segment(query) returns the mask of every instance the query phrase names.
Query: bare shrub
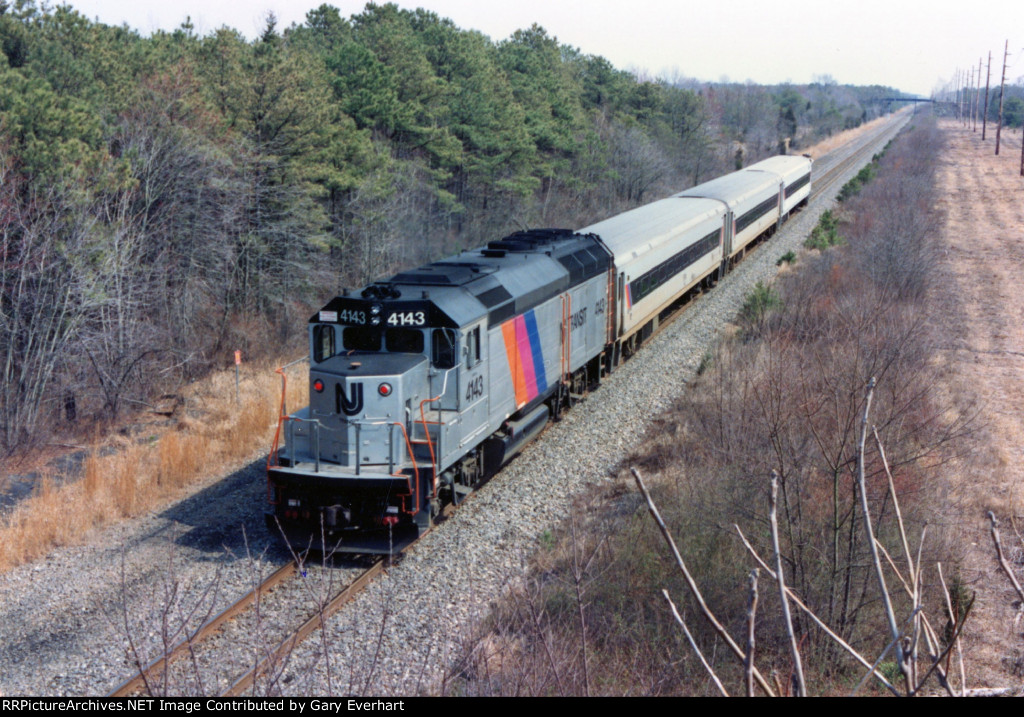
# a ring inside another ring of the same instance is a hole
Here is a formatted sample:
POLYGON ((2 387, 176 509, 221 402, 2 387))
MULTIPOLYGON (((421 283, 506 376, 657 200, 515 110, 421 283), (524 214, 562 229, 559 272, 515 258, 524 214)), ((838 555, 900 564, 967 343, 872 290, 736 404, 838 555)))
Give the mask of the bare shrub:
MULTIPOLYGON (((592 660, 606 677, 597 691, 603 694, 720 694, 680 631, 660 592, 684 596, 677 608, 701 653, 724 684, 744 684, 744 665, 724 656, 722 630, 736 636, 747 631, 750 603, 744 589, 750 564, 730 525, 740 525, 755 551, 772 555, 767 482, 750 478, 778 474, 778 545, 787 586, 848 645, 882 650, 890 627, 877 611, 877 577, 870 558, 873 543, 862 530, 866 504, 877 540, 889 546, 902 543, 892 495, 901 495, 902 524, 909 535, 918 536, 927 520, 935 470, 954 453, 968 425, 949 407, 936 405, 928 392, 936 377, 930 360, 932 338, 920 307, 930 274, 931 164, 923 164, 897 141, 881 161, 878 175, 845 205, 841 230, 848 244, 809 256, 773 286, 782 298, 771 312, 759 312, 756 328, 720 345, 693 387, 658 424, 656 449, 636 460, 660 474, 649 489, 707 605, 721 618, 721 631, 689 617, 701 609, 678 574, 665 572, 662 540, 633 496, 619 492, 596 525, 613 537, 593 568, 604 576, 588 587, 585 614, 592 660), (866 382, 878 377, 870 413, 888 457, 888 468, 877 453, 866 454, 862 495, 856 485, 866 382), (894 262, 894 253, 909 257, 905 263, 894 262), (887 205, 876 213, 872 200, 887 205)), ((794 640, 804 656, 806 691, 824 694, 839 689, 853 676, 839 643, 815 630, 806 614, 793 613, 791 640, 779 591, 761 590, 757 605, 758 661, 765 676, 775 670, 781 685, 768 685, 773 692, 789 692, 794 640)), ((530 599, 544 606, 545 632, 525 609, 507 608, 493 630, 494 635, 516 635, 516 649, 551 665, 551 655, 582 644, 574 596, 557 586, 571 582, 571 561, 558 562, 530 599)), ((928 564, 946 553, 942 535, 933 535, 916 564, 928 564)), ((905 615, 915 610, 913 594, 893 589, 894 612, 905 615)), ((916 143, 936 140, 924 124, 916 143)), ((913 152, 935 158, 915 143, 913 152)))

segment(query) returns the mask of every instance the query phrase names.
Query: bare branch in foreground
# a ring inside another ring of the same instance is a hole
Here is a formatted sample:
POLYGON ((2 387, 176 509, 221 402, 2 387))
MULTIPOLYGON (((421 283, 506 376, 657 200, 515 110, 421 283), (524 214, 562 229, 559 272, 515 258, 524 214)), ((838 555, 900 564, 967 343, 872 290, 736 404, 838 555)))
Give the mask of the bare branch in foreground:
MULTIPOLYGON (((630 469, 639 488, 647 503, 650 512, 669 546, 693 596, 697 601, 703 613, 718 634, 728 646, 742 665, 746 656, 708 607, 701 593, 680 554, 671 535, 668 530, 647 490, 639 473, 634 467, 630 469)), ((773 690, 757 669, 753 668, 752 672, 755 680, 767 696, 776 696, 773 690)))
MULTIPOLYGON (((871 665, 869 672, 865 674, 853 689, 848 696, 853 697, 873 674, 877 673, 877 668, 884 660, 891 650, 892 650, 904 639, 905 635, 901 630, 896 636, 885 648, 880 654, 873 665, 871 665)), ((914 610, 905 622, 911 624, 918 611, 914 610)))
POLYGON ((901 540, 905 558, 911 578, 913 579, 914 571, 909 544, 895 487, 893 477, 886 456, 883 445, 876 427, 872 426, 872 431, 881 460, 887 476, 890 495, 892 498, 901 540))
POLYGON ((1013 694, 1013 688, 1003 687, 1005 688, 975 688, 964 691, 963 696, 966 697, 995 697, 1008 696, 1013 694))
MULTIPOLYGON (((940 642, 924 611, 918 613, 918 617, 915 623, 915 634, 919 631, 924 636, 929 655, 933 660, 938 658, 940 642)), ((912 586, 902 577, 897 566, 883 545, 876 538, 876 545, 894 573, 902 584, 907 595, 913 602, 915 606, 919 604, 917 594, 912 586)), ((940 665, 937 670, 941 685, 951 697, 956 696, 955 692, 949 683, 946 672, 940 665)), ((927 526, 924 527, 919 545, 923 545, 927 526)), ((914 584, 919 586, 921 583, 919 570, 914 584)), ((916 663, 917 657, 915 652, 913 659, 916 663)), ((920 549, 917 560, 920 564, 920 549)))
MULTIPOLYGON (((860 438, 857 451, 857 482, 866 536, 876 576, 880 589, 884 611, 888 622, 890 634, 894 643, 899 641, 901 632, 898 626, 886 583, 876 543, 867 496, 865 473, 865 448, 870 410, 876 381, 873 376, 868 383, 862 420, 860 438)), ((911 689, 908 661, 902 651, 899 656, 899 664, 905 678, 907 690, 911 689)))
POLYGON ((1009 579, 1021 600, 1021 605, 1018 612, 1024 611, 1024 589, 1013 573, 1011 568, 1004 555, 1001 543, 1000 534, 998 528, 998 521, 993 511, 989 511, 988 514, 991 524, 990 532, 995 546, 999 562, 1002 569, 1009 579))
POLYGON ((785 584, 780 545, 777 515, 777 498, 779 477, 777 472, 773 470, 771 474, 770 515, 771 532, 775 558, 775 577, 779 588, 781 604, 797 681, 797 696, 806 697, 806 684, 797 642, 792 622, 792 618, 787 597, 787 589, 785 584))
POLYGON ((747 619, 747 647, 745 659, 745 672, 746 696, 750 697, 754 696, 754 683, 753 676, 755 641, 756 613, 758 598, 758 569, 754 567, 749 576, 749 605, 747 619))
MULTIPOLYGON (((888 681, 882 673, 873 666, 858 652, 837 634, 814 613, 790 588, 786 586, 786 593, 790 600, 808 615, 813 622, 863 666, 874 671, 875 677, 895 696, 901 696, 899 690, 888 681)), ((733 525, 747 550, 751 555, 772 578, 776 578, 776 574, 756 552, 745 537, 738 525, 733 525)))
POLYGON ((697 655, 701 663, 723 696, 728 697, 729 695, 718 677, 711 666, 704 657, 702 652, 687 627, 684 621, 670 597, 668 591, 663 589, 662 592, 668 602, 674 617, 681 627, 691 647, 697 655))
MULTIPOLYGON (((958 610, 954 610, 948 587, 944 578, 941 563, 937 563, 937 567, 940 583, 942 588, 948 615, 951 624, 955 630, 961 620, 958 617, 958 610)), ((956 642, 958 663, 960 676, 961 692, 960 696, 964 696, 966 692, 966 678, 962 647, 958 636, 956 642)), ((945 671, 949 671, 948 663, 945 671)))
POLYGON ((953 637, 940 655, 934 657, 931 667, 914 687, 913 694, 917 694, 923 686, 933 671, 938 671, 941 675, 941 681, 942 685, 952 696, 953 693, 946 679, 941 667, 941 663, 956 645, 963 630, 967 618, 974 603, 975 596, 974 594, 965 609, 964 618, 959 622, 953 637))

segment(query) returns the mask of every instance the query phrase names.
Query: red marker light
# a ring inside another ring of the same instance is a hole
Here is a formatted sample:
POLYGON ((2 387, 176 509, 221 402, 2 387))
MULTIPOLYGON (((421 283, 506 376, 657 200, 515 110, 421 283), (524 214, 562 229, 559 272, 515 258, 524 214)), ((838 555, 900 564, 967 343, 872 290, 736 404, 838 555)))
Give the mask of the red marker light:
POLYGON ((392 388, 390 384, 386 383, 379 384, 378 390, 379 394, 384 397, 389 396, 392 392, 392 388))
POLYGON ((313 387, 317 392, 322 392, 324 388, 324 385, 322 381, 318 379, 314 382, 313 387))

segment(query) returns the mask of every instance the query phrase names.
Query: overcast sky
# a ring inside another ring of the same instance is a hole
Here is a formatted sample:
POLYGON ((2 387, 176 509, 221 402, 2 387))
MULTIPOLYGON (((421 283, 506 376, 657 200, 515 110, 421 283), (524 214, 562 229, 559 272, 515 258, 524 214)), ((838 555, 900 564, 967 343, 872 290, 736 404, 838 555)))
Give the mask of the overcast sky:
MULTIPOLYGON (((676 73, 702 80, 751 81, 764 84, 810 82, 815 76, 830 75, 841 84, 883 84, 926 96, 958 68, 977 68, 978 59, 993 51, 993 82, 998 83, 1005 40, 1010 41, 1010 65, 1006 79, 1014 83, 1024 76, 1024 1, 996 0, 979 5, 949 0, 781 0, 622 0, 423 0, 416 2, 397 1, 405 8, 424 7, 452 20, 461 28, 479 30, 499 42, 516 30, 537 23, 563 43, 609 59, 615 66, 663 77, 676 73)), ((201 35, 227 24, 252 39, 262 27, 268 10, 277 15, 280 29, 303 21, 307 11, 322 4, 322 0, 72 0, 69 4, 88 17, 114 26, 124 23, 146 35, 157 29, 172 30, 189 16, 201 35)), ((330 2, 346 17, 363 10, 365 2, 349 0, 330 2)))

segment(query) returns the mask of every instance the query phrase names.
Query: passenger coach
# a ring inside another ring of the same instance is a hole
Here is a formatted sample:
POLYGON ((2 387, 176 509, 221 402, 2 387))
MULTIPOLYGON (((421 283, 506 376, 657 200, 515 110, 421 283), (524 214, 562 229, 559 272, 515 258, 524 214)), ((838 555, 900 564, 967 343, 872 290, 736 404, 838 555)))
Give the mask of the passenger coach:
POLYGON ((333 299, 309 320, 309 407, 282 417, 268 461, 268 526, 297 547, 357 553, 395 552, 427 529, 445 501, 456 503, 508 461, 560 411, 611 371, 658 328, 658 324, 690 290, 711 287, 754 242, 770 233, 810 195, 810 158, 776 157, 669 197, 596 223, 579 230, 547 229, 519 232, 479 249, 421 267, 333 299))

